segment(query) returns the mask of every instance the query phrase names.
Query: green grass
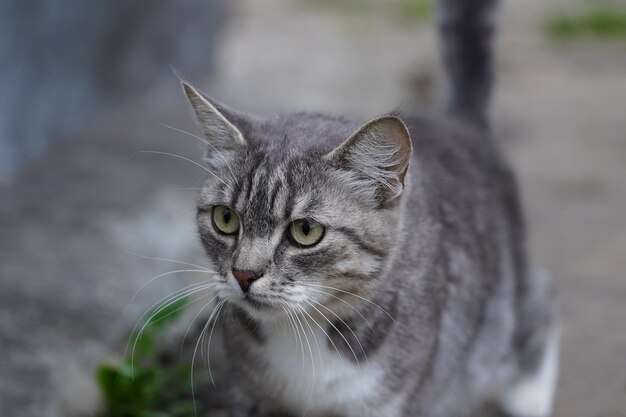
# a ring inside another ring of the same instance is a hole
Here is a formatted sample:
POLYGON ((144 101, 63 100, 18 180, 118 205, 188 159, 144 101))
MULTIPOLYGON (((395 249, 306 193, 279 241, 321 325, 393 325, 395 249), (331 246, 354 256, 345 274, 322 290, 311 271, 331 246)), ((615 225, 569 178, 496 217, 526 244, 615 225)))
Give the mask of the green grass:
POLYGON ((403 0, 403 10, 406 16, 410 19, 416 21, 424 21, 430 18, 433 11, 433 1, 429 0, 403 0))
POLYGON ((554 17, 547 22, 546 27, 546 31, 553 37, 559 39, 588 38, 601 38, 605 39, 616 38, 626 38, 626 11, 616 10, 608 8, 601 8, 574 15, 566 15, 554 17))
POLYGON ((378 0, 301 0, 301 5, 311 6, 324 9, 332 12, 336 14, 349 15, 370 15, 375 18, 380 17, 382 12, 384 17, 390 15, 395 16, 400 15, 405 20, 409 22, 422 22, 430 18, 433 12, 433 5, 436 0, 401 0, 387 1, 382 3, 378 0))
MULTIPOLYGON (((187 364, 164 364, 160 359, 157 345, 166 330, 179 318, 187 304, 187 300, 182 299, 162 309, 149 312, 147 317, 152 317, 141 334, 135 333, 130 336, 131 346, 135 344, 134 355, 129 355, 118 364, 103 364, 98 368, 96 377, 105 402, 105 409, 101 417, 196 417, 192 395, 192 368, 187 364)), ((193 373, 195 385, 199 384, 204 373, 200 371, 193 373)))

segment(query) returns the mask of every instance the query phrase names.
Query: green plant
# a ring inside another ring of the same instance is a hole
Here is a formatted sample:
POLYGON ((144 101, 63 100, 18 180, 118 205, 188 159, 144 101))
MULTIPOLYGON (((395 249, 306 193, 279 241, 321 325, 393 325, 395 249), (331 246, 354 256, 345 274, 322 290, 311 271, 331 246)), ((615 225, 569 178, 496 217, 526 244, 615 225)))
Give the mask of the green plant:
POLYGON ((148 313, 149 320, 141 332, 135 332, 129 338, 134 345, 133 353, 125 358, 118 364, 102 364, 97 371, 97 381, 102 391, 105 402, 105 412, 102 417, 192 417, 196 416, 192 394, 192 374, 195 386, 201 382, 197 375, 202 376, 202 372, 192 373, 192 368, 188 365, 164 363, 161 359, 157 347, 158 340, 169 327, 179 318, 187 303, 187 299, 181 299, 148 313))
POLYGON ((423 21, 428 19, 432 13, 432 9, 433 5, 431 0, 404 0, 403 3, 404 14, 412 20, 419 21, 423 21))
POLYGON ((546 31, 555 38, 564 39, 585 37, 610 38, 626 37, 626 12, 604 7, 581 13, 576 15, 558 16, 554 17, 547 22, 546 27, 546 31))

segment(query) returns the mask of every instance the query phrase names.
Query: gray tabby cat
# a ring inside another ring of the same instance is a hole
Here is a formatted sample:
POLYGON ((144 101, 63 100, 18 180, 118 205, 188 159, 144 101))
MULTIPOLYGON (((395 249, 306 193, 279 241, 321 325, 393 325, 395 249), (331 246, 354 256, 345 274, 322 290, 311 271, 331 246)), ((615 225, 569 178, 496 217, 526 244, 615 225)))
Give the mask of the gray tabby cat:
POLYGON ((210 144, 206 160, 211 172, 199 196, 197 221, 202 242, 216 270, 215 289, 220 308, 228 307, 230 314, 221 314, 232 387, 232 416, 404 416, 457 417, 472 415, 492 403, 504 414, 519 417, 542 417, 550 415, 557 367, 557 343, 549 282, 527 268, 523 226, 514 177, 495 148, 489 133, 487 112, 492 76, 491 38, 494 31, 495 0, 443 0, 440 6, 440 24, 450 87, 447 114, 439 117, 420 115, 400 118, 395 115, 380 116, 361 126, 343 118, 303 112, 265 119, 241 114, 208 99, 187 83, 182 84, 210 144))

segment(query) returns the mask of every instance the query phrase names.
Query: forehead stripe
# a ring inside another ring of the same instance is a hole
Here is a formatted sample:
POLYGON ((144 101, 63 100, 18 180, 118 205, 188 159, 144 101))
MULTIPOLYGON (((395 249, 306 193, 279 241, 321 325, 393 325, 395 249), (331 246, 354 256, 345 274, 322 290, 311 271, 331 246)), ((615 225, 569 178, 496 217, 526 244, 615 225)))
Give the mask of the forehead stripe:
POLYGON ((283 186, 283 182, 282 179, 278 178, 272 191, 270 198, 269 207, 269 211, 273 213, 276 200, 279 192, 283 186))
POLYGON ((232 208, 235 208, 240 195, 242 190, 241 181, 235 181, 235 185, 232 193, 231 200, 230 198, 231 203, 230 204, 232 208))
POLYGON ((259 154, 254 160, 254 162, 247 173, 247 179, 248 177, 247 185, 245 201, 248 202, 250 198, 252 192, 253 184, 255 178, 255 174, 262 162, 262 158, 259 154))
POLYGON ((288 191, 285 206, 284 214, 284 218, 288 218, 291 216, 296 192, 295 188, 293 172, 295 168, 295 161, 291 160, 287 165, 287 170, 286 174, 287 186, 288 191))

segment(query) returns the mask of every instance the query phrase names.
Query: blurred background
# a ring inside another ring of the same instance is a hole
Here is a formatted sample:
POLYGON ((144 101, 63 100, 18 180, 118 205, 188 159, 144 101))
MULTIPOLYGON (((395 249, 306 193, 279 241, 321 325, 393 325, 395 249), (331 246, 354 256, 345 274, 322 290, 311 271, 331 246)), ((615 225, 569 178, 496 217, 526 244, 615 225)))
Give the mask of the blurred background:
MULTIPOLYGON (((100 395, 94 375, 101 361, 120 358, 131 328, 154 301, 198 279, 193 272, 173 273, 148 284, 134 300, 135 292, 155 275, 185 268, 156 258, 203 263, 194 225, 194 192, 205 172, 181 158, 137 152, 146 150, 173 153, 200 162, 203 150, 196 139, 178 130, 197 132, 172 67, 215 98, 243 111, 264 114, 302 110, 319 110, 367 119, 400 106, 405 112, 439 106, 441 75, 432 4, 424 0, 174 0, 125 2, 62 0, 35 1, 5 0, 0 7, 0 416, 87 416, 100 395)), ((549 270, 557 282, 562 322, 562 364, 555 414, 559 417, 626 417, 626 3, 622 0, 504 0, 498 46, 498 86, 493 108, 498 138, 519 175, 530 231, 530 248, 535 264, 549 270)))

